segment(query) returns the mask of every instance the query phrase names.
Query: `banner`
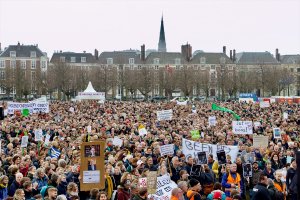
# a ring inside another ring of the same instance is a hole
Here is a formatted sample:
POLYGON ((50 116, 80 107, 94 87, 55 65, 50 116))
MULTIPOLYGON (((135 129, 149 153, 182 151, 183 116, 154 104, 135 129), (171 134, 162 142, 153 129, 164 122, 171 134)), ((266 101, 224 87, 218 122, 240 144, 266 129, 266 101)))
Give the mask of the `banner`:
POLYGON ((173 116, 172 111, 172 109, 168 110, 157 111, 157 117, 158 121, 167 120, 172 120, 172 114, 173 116))
POLYGON ((160 146, 160 150, 161 156, 169 155, 173 155, 174 153, 174 144, 170 144, 166 145, 160 146))
POLYGON ((33 109, 33 113, 41 113, 39 112, 45 113, 49 113, 49 103, 47 102, 31 102, 32 107, 33 109))
POLYGON ((216 116, 209 116, 208 123, 209 121, 209 126, 216 126, 216 116))
POLYGON ((234 134, 253 134, 253 130, 252 121, 232 121, 232 129, 234 134))
POLYGON ((198 154, 198 152, 206 152, 209 154, 213 154, 215 160, 216 158, 217 160, 217 151, 224 150, 227 155, 228 153, 231 157, 231 158, 233 162, 236 158, 239 150, 238 146, 221 145, 217 145, 202 143, 197 142, 185 139, 182 139, 182 151, 186 158, 187 160, 191 155, 193 158, 197 158, 198 154))
POLYGON ((270 102, 268 101, 261 101, 260 104, 260 108, 266 108, 270 107, 270 102))
POLYGON ((253 147, 257 148, 264 147, 262 148, 267 148, 268 146, 268 136, 258 135, 253 135, 253 147))
POLYGON ((177 184, 171 180, 169 175, 165 175, 163 176, 157 177, 157 184, 156 193, 153 195, 149 194, 148 197, 149 198, 153 197, 153 200, 169 200, 171 196, 171 193, 174 188, 177 188, 177 184))
POLYGON ((240 116, 238 115, 233 111, 227 108, 218 106, 216 104, 212 104, 212 110, 217 110, 230 113, 236 118, 234 119, 240 120, 240 116))
POLYGON ((45 113, 49 113, 49 103, 47 102, 38 102, 24 103, 8 102, 8 111, 7 109, 8 114, 14 114, 15 110, 20 110, 28 109, 30 113, 37 113, 41 112, 45 113))

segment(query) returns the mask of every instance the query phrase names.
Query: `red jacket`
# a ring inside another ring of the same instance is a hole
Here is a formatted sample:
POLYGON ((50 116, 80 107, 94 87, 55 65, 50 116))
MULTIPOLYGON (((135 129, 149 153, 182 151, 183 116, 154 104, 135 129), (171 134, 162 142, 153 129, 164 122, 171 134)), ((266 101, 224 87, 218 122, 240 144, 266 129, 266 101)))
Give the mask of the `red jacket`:
POLYGON ((117 199, 120 200, 130 200, 130 195, 129 191, 127 191, 123 188, 118 188, 117 193, 117 199))

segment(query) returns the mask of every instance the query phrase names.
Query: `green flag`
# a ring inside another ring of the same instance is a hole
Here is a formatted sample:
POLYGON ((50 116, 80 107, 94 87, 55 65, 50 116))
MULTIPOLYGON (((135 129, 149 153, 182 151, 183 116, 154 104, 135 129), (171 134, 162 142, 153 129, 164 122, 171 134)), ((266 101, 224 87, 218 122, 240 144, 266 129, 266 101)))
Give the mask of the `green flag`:
POLYGON ((215 104, 212 104, 212 110, 217 110, 230 113, 236 118, 234 119, 240 120, 240 116, 236 114, 236 113, 231 110, 224 107, 221 107, 215 104))
POLYGON ((192 136, 192 139, 199 139, 200 138, 200 134, 199 130, 194 130, 190 131, 190 132, 192 136))
POLYGON ((29 109, 23 109, 22 111, 22 115, 26 117, 29 116, 29 109))

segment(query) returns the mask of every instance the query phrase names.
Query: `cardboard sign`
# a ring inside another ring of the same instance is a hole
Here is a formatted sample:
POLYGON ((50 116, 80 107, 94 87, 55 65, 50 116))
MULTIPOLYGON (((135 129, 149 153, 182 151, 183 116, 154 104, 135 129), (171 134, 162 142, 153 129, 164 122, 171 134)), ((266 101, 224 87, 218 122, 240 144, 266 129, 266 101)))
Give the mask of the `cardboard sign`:
POLYGON ((210 116, 208 120, 209 124, 209 126, 216 126, 216 116, 210 116))
POLYGON ((167 120, 172 120, 173 113, 172 109, 168 110, 157 111, 157 117, 158 121, 167 120))
POLYGON ((270 107, 270 102, 268 101, 261 101, 260 104, 260 108, 266 108, 270 107))
POLYGON ((156 193, 157 185, 157 171, 149 171, 147 177, 147 190, 148 194, 154 194, 156 193))
POLYGON ((149 195, 148 196, 149 199, 158 200, 169 200, 171 197, 171 193, 174 188, 177 188, 177 184, 171 180, 169 175, 165 175, 163 176, 157 177, 157 184, 156 193, 152 195, 151 194, 149 195))
POLYGON ((123 140, 116 136, 113 138, 113 145, 116 146, 122 147, 123 143, 123 140))
POLYGON ((34 133, 35 135, 35 141, 42 141, 43 139, 43 133, 42 129, 37 129, 37 131, 36 129, 34 133))
POLYGON ((252 177, 252 167, 251 163, 244 163, 243 166, 243 176, 246 177, 252 177))
POLYGON ((273 132, 274 138, 281 138, 281 135, 280 128, 273 128, 273 132))
POLYGON ((197 142, 189 140, 183 138, 182 141, 182 151, 185 156, 188 160, 189 157, 197 158, 198 154, 198 152, 205 152, 208 154, 213 154, 215 160, 216 158, 217 160, 217 151, 222 150, 224 150, 227 155, 228 153, 231 157, 233 162, 236 158, 239 150, 238 146, 221 145, 217 145, 202 143, 197 142))
POLYGON ((232 129, 234 134, 253 134, 253 130, 252 121, 232 121, 232 129))
POLYGON ((26 148, 28 144, 28 136, 23 136, 22 139, 21 144, 21 148, 26 148))
POLYGON ((174 153, 174 144, 170 144, 166 145, 160 146, 160 150, 161 156, 169 155, 173 155, 174 153))
POLYGON ((217 155, 218 163, 219 165, 226 164, 226 155, 224 150, 221 150, 216 153, 217 155))
POLYGON ((268 146, 268 136, 258 135, 253 135, 253 147, 258 148, 267 148, 268 146))
POLYGON ((200 165, 207 164, 208 163, 207 156, 206 152, 198 152, 197 159, 198 157, 197 161, 198 160, 197 164, 200 165))

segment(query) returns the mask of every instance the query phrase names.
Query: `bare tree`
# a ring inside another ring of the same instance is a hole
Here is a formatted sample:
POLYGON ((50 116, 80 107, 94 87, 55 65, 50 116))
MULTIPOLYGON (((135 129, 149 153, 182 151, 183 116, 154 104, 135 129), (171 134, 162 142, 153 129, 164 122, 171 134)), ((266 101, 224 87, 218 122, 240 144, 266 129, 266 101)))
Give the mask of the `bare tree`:
POLYGON ((189 67, 185 65, 185 66, 182 67, 181 70, 176 70, 176 79, 178 80, 177 83, 177 87, 181 89, 181 90, 184 94, 187 97, 192 95, 193 86, 195 85, 195 75, 194 71, 192 67, 189 67))
POLYGON ((138 88, 137 85, 138 74, 138 70, 136 69, 132 69, 126 68, 124 72, 124 85, 125 89, 130 93, 131 100, 134 97, 136 97, 136 92, 138 88))
POLYGON ((5 91, 7 97, 9 97, 12 92, 13 92, 14 84, 14 72, 13 68, 12 68, 8 66, 7 65, 3 71, 4 71, 4 76, 0 78, 0 87, 2 87, 5 91))
POLYGON ((138 90, 139 90, 141 94, 145 96, 145 100, 148 100, 148 96, 151 91, 153 90, 153 86, 154 74, 153 69, 151 69, 147 66, 143 66, 139 71, 138 69, 138 78, 137 82, 138 90))

